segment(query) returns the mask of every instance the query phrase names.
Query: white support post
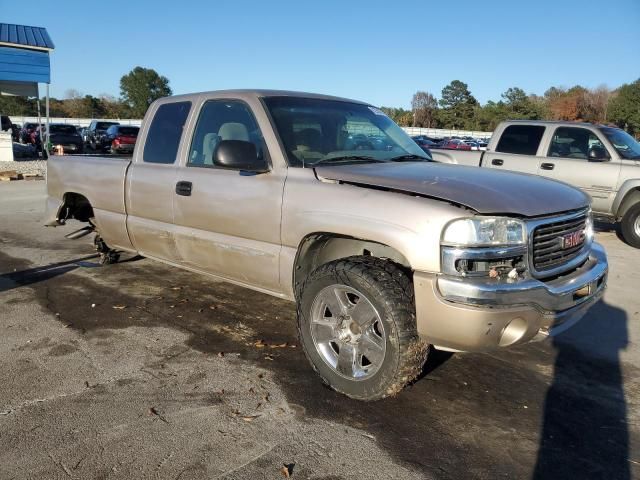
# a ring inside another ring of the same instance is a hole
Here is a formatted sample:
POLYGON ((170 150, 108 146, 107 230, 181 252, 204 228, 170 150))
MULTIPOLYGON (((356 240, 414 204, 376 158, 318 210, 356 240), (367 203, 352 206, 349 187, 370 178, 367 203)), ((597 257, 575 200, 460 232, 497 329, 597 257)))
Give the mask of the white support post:
POLYGON ((36 85, 37 101, 37 119, 38 117, 36 131, 37 133, 39 129, 40 131, 40 137, 41 143, 43 138, 43 133, 41 129, 41 108, 40 103, 39 88, 39 84, 36 85))
POLYGON ((46 152, 46 156, 48 157, 48 150, 49 138, 50 134, 49 131, 50 115, 50 111, 49 82, 46 85, 46 104, 45 108, 46 112, 46 133, 44 137, 43 152, 46 152))

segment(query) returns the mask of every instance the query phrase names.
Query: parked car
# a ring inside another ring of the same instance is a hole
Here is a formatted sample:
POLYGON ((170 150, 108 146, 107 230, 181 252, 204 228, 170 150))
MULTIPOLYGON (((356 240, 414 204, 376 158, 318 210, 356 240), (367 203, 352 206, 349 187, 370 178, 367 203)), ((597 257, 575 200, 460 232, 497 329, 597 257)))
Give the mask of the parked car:
POLYGON ((72 218, 88 225, 67 236, 78 237, 96 230, 95 244, 103 263, 117 262, 120 252, 130 252, 296 302, 299 340, 311 364, 329 386, 355 399, 374 400, 395 394, 420 374, 431 345, 456 352, 496 350, 557 334, 569 328, 603 295, 608 267, 604 249, 594 241, 588 195, 564 183, 529 175, 431 162, 410 137, 377 107, 347 99, 294 92, 240 90, 175 96, 157 100, 148 108, 132 160, 113 161, 110 157, 55 156, 48 162, 46 224, 56 226, 72 218), (347 147, 348 126, 356 123, 365 130, 379 130, 392 149, 347 147))
POLYGON ((107 129, 106 133, 102 138, 100 142, 100 148, 103 150, 107 150, 114 154, 123 153, 133 153, 134 148, 139 131, 139 127, 134 126, 112 125, 107 129))
POLYGON ((92 120, 87 130, 86 134, 87 140, 86 142, 88 146, 94 150, 103 149, 103 138, 106 134, 108 128, 114 125, 119 125, 119 122, 110 122, 104 121, 92 120))
POLYGON ((421 138, 412 137, 412 138, 417 145, 430 157, 428 158, 432 158, 430 148, 436 147, 437 145, 436 143, 430 140, 426 140, 421 138))
POLYGON ((621 129, 607 126, 576 122, 515 120, 501 123, 495 131, 485 152, 434 152, 434 159, 441 162, 456 163, 494 169, 509 170, 543 176, 568 183, 580 188, 591 196, 593 213, 603 220, 619 224, 625 242, 640 249, 640 143, 621 129))
POLYGON ((78 129, 78 133, 80 134, 83 141, 83 144, 86 149, 89 145, 88 140, 88 127, 82 127, 78 129))
POLYGON ((459 150, 467 150, 467 151, 471 150, 471 146, 467 145, 464 141, 456 138, 452 138, 444 140, 432 148, 446 149, 459 150))
POLYGON ((20 142, 20 134, 21 128, 22 128, 20 124, 14 124, 16 123, 12 124, 12 141, 15 142, 20 142))
POLYGON ((9 116, 4 115, 0 115, 0 131, 10 131, 12 128, 12 123, 9 116))
POLYGON ((20 126, 11 122, 10 117, 5 115, 0 115, 0 131, 10 131, 12 141, 18 142, 20 137, 20 126))
POLYGON ((38 123, 30 122, 26 122, 23 126, 20 132, 20 142, 24 144, 30 144, 35 145, 39 151, 41 146, 40 139, 39 130, 44 128, 45 125, 41 123, 38 127, 38 123))
POLYGON ((54 151, 57 146, 61 145, 66 153, 82 153, 84 149, 84 144, 81 136, 78 132, 75 126, 66 124, 49 124, 49 146, 50 153, 54 151))
POLYGON ((424 135, 417 135, 410 137, 414 140, 418 140, 430 142, 434 143, 438 143, 441 139, 435 139, 435 138, 424 135))

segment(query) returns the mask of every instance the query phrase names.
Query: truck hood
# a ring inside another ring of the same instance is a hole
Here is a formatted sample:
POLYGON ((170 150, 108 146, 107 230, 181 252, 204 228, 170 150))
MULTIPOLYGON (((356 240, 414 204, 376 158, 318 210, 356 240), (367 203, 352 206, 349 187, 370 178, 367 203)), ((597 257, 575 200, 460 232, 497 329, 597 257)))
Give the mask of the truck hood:
POLYGON ((467 207, 481 214, 507 214, 528 217, 542 216, 567 211, 585 208, 590 204, 589 197, 579 190, 564 183, 532 175, 456 165, 450 165, 427 162, 405 162, 401 163, 379 163, 321 166, 315 168, 316 174, 320 180, 330 180, 365 186, 384 188, 421 195, 446 201, 467 207))

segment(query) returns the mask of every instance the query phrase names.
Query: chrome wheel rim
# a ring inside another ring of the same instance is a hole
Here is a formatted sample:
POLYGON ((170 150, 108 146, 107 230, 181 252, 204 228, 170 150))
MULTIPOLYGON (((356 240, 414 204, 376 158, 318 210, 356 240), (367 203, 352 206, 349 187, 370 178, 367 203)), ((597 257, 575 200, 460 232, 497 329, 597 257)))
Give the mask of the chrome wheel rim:
POLYGON ((638 215, 635 220, 634 223, 634 232, 636 236, 640 237, 640 215, 638 215))
POLYGON ((315 348, 325 363, 341 376, 351 380, 363 380, 374 375, 383 364, 386 352, 386 336, 383 323, 379 313, 368 298, 357 290, 349 286, 336 284, 324 288, 317 295, 311 307, 311 334, 315 348))

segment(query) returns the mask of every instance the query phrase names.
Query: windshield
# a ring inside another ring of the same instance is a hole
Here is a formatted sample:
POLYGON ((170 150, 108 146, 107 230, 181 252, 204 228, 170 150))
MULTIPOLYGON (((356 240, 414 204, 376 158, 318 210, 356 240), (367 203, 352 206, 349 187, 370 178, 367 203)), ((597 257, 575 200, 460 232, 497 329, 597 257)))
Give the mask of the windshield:
POLYGON ((75 127, 71 125, 50 125, 50 133, 53 134, 63 134, 70 135, 77 134, 77 131, 75 127))
POLYGON ((96 125, 96 129, 99 130, 107 130, 110 126, 115 125, 119 125, 118 123, 108 122, 97 122, 96 125))
POLYGON ((266 97, 264 101, 274 121, 276 128, 284 146, 290 167, 309 167, 321 163, 344 161, 384 161, 401 160, 430 161, 429 157, 407 134, 379 109, 366 105, 341 101, 295 97, 266 97))
POLYGON ((640 143, 634 139, 631 135, 620 129, 607 127, 604 127, 600 129, 605 135, 614 147, 620 156, 626 159, 640 159, 640 143))

